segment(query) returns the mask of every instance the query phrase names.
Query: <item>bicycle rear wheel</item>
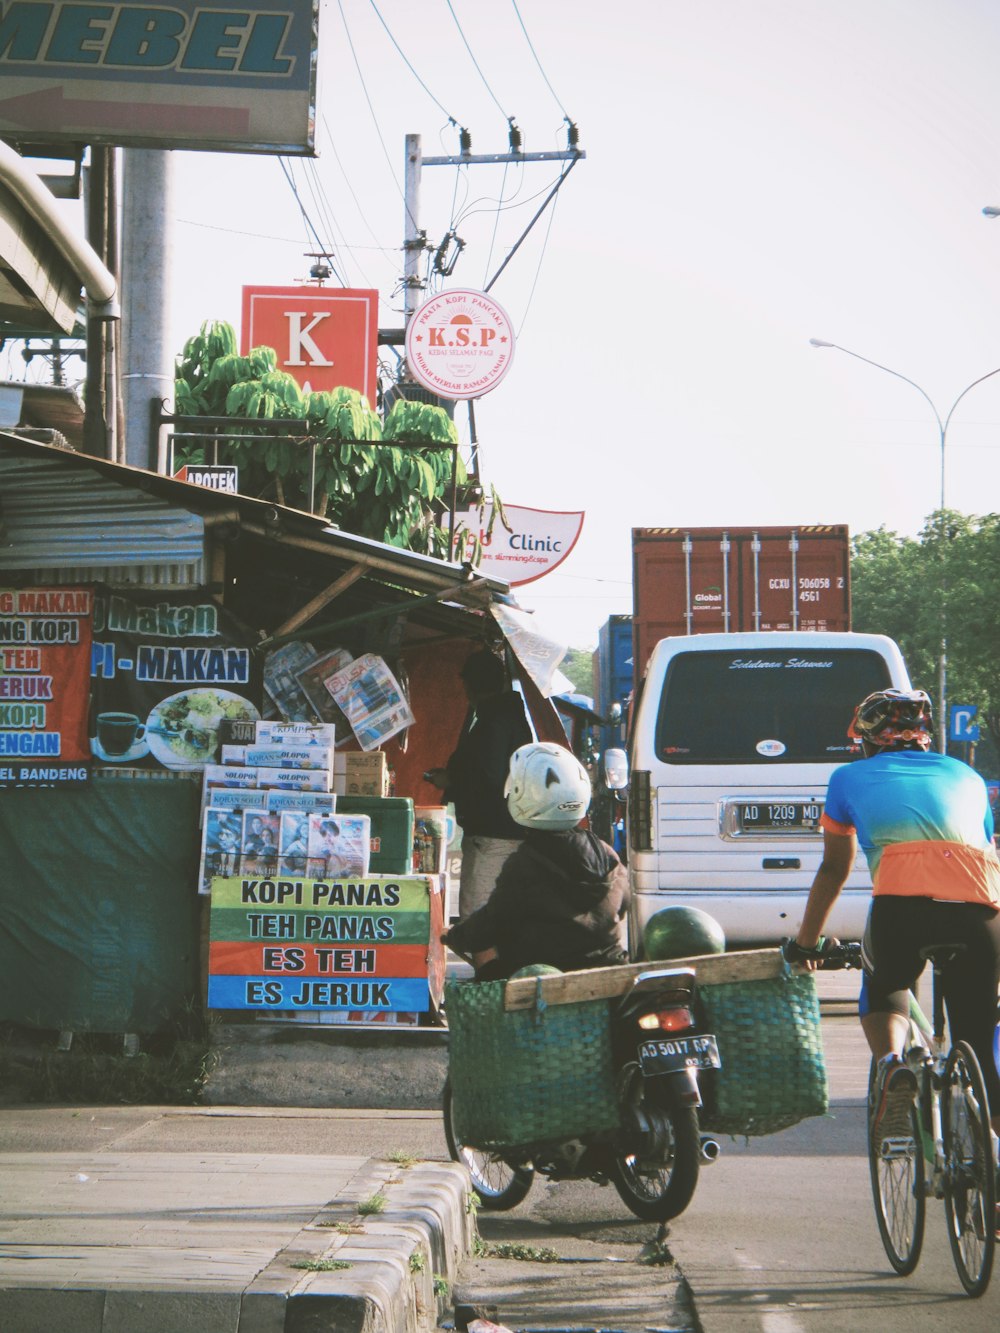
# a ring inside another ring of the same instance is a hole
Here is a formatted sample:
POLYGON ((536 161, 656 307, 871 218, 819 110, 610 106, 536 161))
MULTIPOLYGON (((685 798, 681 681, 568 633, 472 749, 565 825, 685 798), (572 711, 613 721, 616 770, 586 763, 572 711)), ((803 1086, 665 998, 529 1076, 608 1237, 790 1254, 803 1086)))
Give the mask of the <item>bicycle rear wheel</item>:
POLYGON ((993 1161, 988 1103, 980 1065, 974 1052, 966 1042, 957 1042, 949 1053, 946 1069, 942 1120, 945 1162, 945 1206, 949 1240, 956 1268, 965 1291, 974 1298, 982 1295, 989 1285, 995 1250, 995 1170, 993 1161))
POLYGON ((923 1240, 926 1208, 924 1165, 918 1106, 914 1104, 910 1116, 910 1131, 907 1135, 876 1141, 873 1131, 873 1091, 876 1074, 876 1063, 873 1059, 869 1073, 868 1132, 869 1162, 874 1208, 880 1236, 887 1256, 896 1273, 905 1277, 913 1272, 919 1260, 923 1240))

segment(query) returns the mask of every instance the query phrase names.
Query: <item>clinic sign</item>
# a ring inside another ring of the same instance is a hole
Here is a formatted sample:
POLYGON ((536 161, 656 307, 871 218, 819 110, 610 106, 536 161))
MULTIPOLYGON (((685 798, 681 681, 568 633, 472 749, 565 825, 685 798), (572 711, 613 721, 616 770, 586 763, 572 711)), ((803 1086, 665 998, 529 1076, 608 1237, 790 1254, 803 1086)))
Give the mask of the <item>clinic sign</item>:
POLYGON ((290 374, 305 391, 328 391, 341 386, 355 389, 375 405, 377 388, 376 367, 378 328, 378 292, 373 289, 331 289, 305 286, 277 287, 244 286, 242 300, 241 352, 245 356, 253 347, 266 346, 275 350, 278 369, 290 374))
POLYGON ((244 0, 171 0, 171 4, 82 3, 65 0, 0 0, 0 137, 27 142, 78 142, 147 147, 310 154, 314 147, 318 0, 244 0))
POLYGON ((424 387, 447 400, 465 400, 479 397, 497 387, 510 368, 514 352, 515 338, 511 320, 502 306, 486 293, 467 289, 452 289, 431 297, 418 308, 407 327, 405 342, 407 368, 411 376, 424 387))
MULTIPOLYGON (((503 510, 509 528, 496 515, 490 528, 490 512, 488 506, 482 518, 477 508, 457 517, 469 535, 478 535, 482 546, 482 558, 477 568, 480 574, 504 580, 512 586, 530 583, 557 568, 571 553, 581 533, 585 513, 581 511, 547 511, 505 504, 503 510)), ((467 551, 456 559, 470 558, 473 544, 467 539, 467 551)))

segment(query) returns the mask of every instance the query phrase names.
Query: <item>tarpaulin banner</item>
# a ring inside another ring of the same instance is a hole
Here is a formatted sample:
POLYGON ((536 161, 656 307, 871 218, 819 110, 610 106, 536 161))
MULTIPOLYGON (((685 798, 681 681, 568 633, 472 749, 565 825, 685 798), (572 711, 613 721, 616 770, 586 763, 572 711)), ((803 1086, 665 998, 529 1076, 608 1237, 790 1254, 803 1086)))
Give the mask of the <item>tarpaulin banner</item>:
POLYGON ((285 1010, 423 1012, 440 997, 442 977, 434 964, 441 951, 442 904, 432 876, 372 877, 348 881, 298 879, 212 878, 212 890, 208 1002, 210 1008, 270 1011, 285 1010))
POLYGON ((262 695, 261 663, 253 650, 253 635, 204 592, 121 592, 98 586, 95 592, 93 660, 93 705, 90 729, 90 751, 101 765, 193 771, 220 760, 219 726, 223 720, 259 720, 262 695))
POLYGON ((91 752, 87 736, 90 676, 93 593, 89 587, 0 588, 0 786, 45 786, 88 781, 91 752))

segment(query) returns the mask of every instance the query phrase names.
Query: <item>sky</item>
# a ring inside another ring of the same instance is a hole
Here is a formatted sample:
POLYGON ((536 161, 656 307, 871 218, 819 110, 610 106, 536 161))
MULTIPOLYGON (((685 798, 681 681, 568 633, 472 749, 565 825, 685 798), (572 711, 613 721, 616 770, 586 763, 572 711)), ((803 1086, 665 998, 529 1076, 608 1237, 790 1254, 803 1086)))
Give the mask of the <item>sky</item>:
MULTIPOLYGON (((965 388, 1000 365, 1000 223, 981 212, 1000 197, 1000 7, 985 0, 623 0, 611 7, 592 0, 322 0, 316 159, 177 152, 172 244, 177 278, 170 317, 176 350, 209 318, 239 324, 241 287, 306 281, 310 251, 329 247, 345 284, 380 289, 380 325, 401 326, 404 137, 419 133, 424 155, 458 153, 457 125, 470 129, 474 153, 504 152, 512 116, 529 152, 565 147, 568 116, 586 153, 492 289, 518 330, 511 373, 475 406, 482 475, 509 504, 586 513, 582 536, 564 565, 518 594, 555 638, 590 649, 609 615, 631 612, 631 527, 847 523, 852 533, 882 526, 914 535, 941 500, 941 438, 932 407, 915 387, 836 349, 813 349, 810 337, 836 344, 913 380, 944 417, 965 388)), ((455 224, 466 244, 447 286, 484 287, 553 184, 559 164, 425 168, 419 219, 434 244, 455 224)), ((948 426, 946 453, 946 504, 970 514, 1000 510, 1000 375, 969 390, 948 426)))

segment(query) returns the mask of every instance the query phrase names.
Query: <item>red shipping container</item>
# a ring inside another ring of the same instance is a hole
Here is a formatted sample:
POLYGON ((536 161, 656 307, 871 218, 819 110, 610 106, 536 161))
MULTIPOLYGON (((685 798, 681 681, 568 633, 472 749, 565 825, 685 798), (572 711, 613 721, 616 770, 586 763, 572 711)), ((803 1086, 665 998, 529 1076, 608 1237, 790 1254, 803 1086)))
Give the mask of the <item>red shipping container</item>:
POLYGON ((633 528, 633 646, 637 677, 641 678, 655 642, 664 637, 701 633, 784 630, 841 631, 850 630, 849 534, 846 525, 750 528, 633 528))

